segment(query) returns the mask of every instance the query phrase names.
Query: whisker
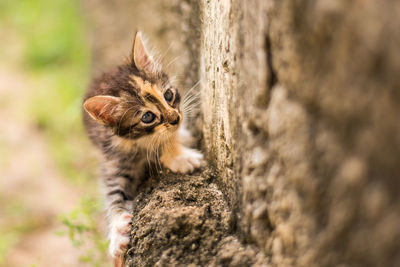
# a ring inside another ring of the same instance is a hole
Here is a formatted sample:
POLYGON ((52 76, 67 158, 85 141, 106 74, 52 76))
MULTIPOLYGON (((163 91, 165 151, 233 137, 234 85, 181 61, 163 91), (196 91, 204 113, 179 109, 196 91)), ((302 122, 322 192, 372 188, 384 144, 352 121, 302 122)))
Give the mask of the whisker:
POLYGON ((156 158, 156 163, 160 168, 160 172, 158 173, 162 173, 162 165, 160 159, 159 150, 161 143, 161 139, 166 131, 166 129, 163 129, 158 136, 156 142, 157 143, 156 146, 156 152, 155 150, 156 154, 155 156, 156 158))
MULTIPOLYGON (((149 143, 150 151, 150 158, 153 159, 153 153, 152 155, 153 151, 153 140, 155 139, 155 135, 154 134, 149 143)), ((156 168, 156 173, 157 171, 157 166, 155 166, 156 168)))
POLYGON ((182 105, 184 107, 191 104, 192 103, 197 101, 198 100, 200 99, 198 98, 194 97, 188 100, 183 102, 182 105))
POLYGON ((184 95, 184 97, 185 99, 187 95, 193 91, 191 90, 193 90, 199 85, 202 80, 203 79, 199 79, 189 90, 188 89, 184 95))
POLYGON ((182 75, 173 75, 175 76, 170 76, 170 79, 169 80, 171 84, 180 84, 183 80, 184 76, 182 75))
POLYGON ((154 149, 155 165, 157 174, 159 174, 158 166, 157 147, 158 149, 157 142, 159 138, 158 134, 154 143, 154 149))
POLYGON ((198 94, 194 94, 189 96, 185 98, 184 97, 183 103, 186 103, 192 100, 193 99, 198 99, 200 95, 200 93, 196 93, 198 94))
POLYGON ((160 146, 160 142, 161 136, 165 131, 163 131, 163 133, 162 131, 158 137, 157 141, 158 145, 157 143, 156 154, 156 161, 158 164, 160 168, 160 173, 162 173, 162 166, 160 160, 159 150, 160 146))
POLYGON ((193 101, 193 102, 187 105, 181 107, 183 108, 180 109, 185 110, 187 110, 191 108, 195 108, 199 107, 201 103, 199 101, 195 102, 197 101, 193 101))
POLYGON ((159 58, 160 61, 163 61, 165 57, 169 51, 172 47, 173 44, 172 41, 166 50, 159 58))
POLYGON ((189 92, 185 93, 184 98, 185 99, 194 95, 197 95, 201 93, 200 91, 196 91, 194 94, 194 91, 193 91, 195 87, 192 87, 192 89, 189 89, 192 91, 187 91, 189 92))
POLYGON ((185 103, 191 100, 191 99, 195 99, 199 97, 201 94, 201 92, 197 92, 186 96, 185 97, 183 101, 183 103, 185 103))
POLYGON ((194 99, 189 102, 183 104, 182 106, 182 110, 184 110, 188 109, 192 107, 196 107, 200 105, 200 101, 197 100, 199 99, 194 99))
POLYGON ((170 146, 169 146, 172 135, 168 135, 164 145, 163 144, 163 149, 165 149, 170 153, 171 153, 171 149, 170 146))
POLYGON ((169 68, 167 67, 172 64, 174 62, 182 56, 178 56, 176 57, 168 63, 165 67, 165 68, 169 68))
POLYGON ((188 117, 190 117, 199 111, 201 110, 198 108, 194 108, 192 109, 183 111, 183 114, 188 117))
POLYGON ((152 172, 149 156, 149 148, 151 141, 147 146, 146 155, 149 168, 150 174, 151 175, 152 175, 151 172, 152 172))

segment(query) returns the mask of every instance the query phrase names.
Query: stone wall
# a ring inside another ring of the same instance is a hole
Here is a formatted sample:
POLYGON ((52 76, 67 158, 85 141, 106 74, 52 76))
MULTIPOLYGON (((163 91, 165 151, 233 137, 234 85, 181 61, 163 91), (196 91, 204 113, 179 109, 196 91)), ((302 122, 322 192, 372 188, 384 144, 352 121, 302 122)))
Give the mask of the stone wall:
MULTIPOLYGON (((189 266, 251 266, 400 266, 400 94, 400 18, 400 1, 348 0, 317 0, 203 0, 193 1, 118 1, 120 9, 109 6, 103 14, 113 19, 94 19, 95 35, 104 35, 95 46, 95 65, 103 66, 108 54, 124 52, 129 43, 121 40, 131 40, 129 28, 140 26, 164 53, 171 39, 177 45, 167 53, 172 56, 183 54, 175 71, 184 75, 184 87, 190 87, 200 78, 203 148, 209 161, 209 170, 192 177, 178 178, 179 184, 172 181, 170 176, 150 181, 139 195, 133 223, 132 246, 125 263, 130 266, 189 266), (146 210, 151 210, 153 222, 145 221, 146 210), (103 23, 111 32, 102 31, 103 23), (115 22, 121 16, 123 23, 115 22)), ((101 3, 107 7, 107 1, 96 1, 101 3)))
POLYGON ((399 78, 400 56, 398 52, 400 21, 397 17, 400 5, 394 1, 319 1, 204 1, 204 14, 202 57, 202 71, 206 77, 202 88, 203 92, 204 132, 210 160, 219 172, 219 183, 237 210, 238 231, 244 240, 253 243, 268 255, 271 265, 328 266, 341 264, 355 266, 396 266, 400 264, 400 211, 398 174, 400 170, 399 78))

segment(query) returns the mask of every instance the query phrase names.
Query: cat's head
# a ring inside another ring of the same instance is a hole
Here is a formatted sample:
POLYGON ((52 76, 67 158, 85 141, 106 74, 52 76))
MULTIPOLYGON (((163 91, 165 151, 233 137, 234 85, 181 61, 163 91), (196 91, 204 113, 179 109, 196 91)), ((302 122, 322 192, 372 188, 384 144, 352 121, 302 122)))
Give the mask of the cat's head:
POLYGON ((84 102, 84 109, 96 122, 112 130, 114 134, 124 138, 137 139, 146 136, 154 135, 162 137, 170 135, 176 131, 182 120, 182 113, 180 107, 180 95, 176 87, 172 85, 169 78, 162 69, 160 64, 154 60, 147 50, 143 42, 142 37, 139 31, 135 37, 132 53, 127 63, 118 67, 118 69, 112 73, 106 74, 94 90, 94 94, 84 102))

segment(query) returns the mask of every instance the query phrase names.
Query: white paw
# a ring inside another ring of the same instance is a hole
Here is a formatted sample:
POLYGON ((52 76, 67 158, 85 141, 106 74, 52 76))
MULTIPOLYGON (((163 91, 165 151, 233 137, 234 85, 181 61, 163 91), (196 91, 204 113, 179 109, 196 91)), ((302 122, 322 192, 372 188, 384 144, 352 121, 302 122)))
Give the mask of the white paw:
POLYGON ((183 147, 182 149, 183 149, 182 153, 178 156, 170 160, 166 167, 168 167, 172 172, 179 173, 190 173, 194 171, 195 169, 200 167, 204 165, 203 156, 201 153, 196 150, 188 148, 183 147))
POLYGON ((110 231, 109 236, 110 242, 109 247, 109 251, 112 257, 115 258, 121 256, 126 250, 128 246, 130 239, 130 234, 131 226, 130 224, 132 216, 130 213, 125 212, 115 217, 116 218, 111 218, 110 231))

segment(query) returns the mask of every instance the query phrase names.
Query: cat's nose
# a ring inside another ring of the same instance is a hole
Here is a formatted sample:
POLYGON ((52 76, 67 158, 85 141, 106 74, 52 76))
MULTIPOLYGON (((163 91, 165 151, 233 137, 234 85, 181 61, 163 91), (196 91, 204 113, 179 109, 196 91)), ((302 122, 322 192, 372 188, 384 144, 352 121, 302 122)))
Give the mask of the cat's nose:
POLYGON ((170 122, 171 125, 175 125, 179 123, 180 119, 180 117, 178 114, 175 119, 170 122))

